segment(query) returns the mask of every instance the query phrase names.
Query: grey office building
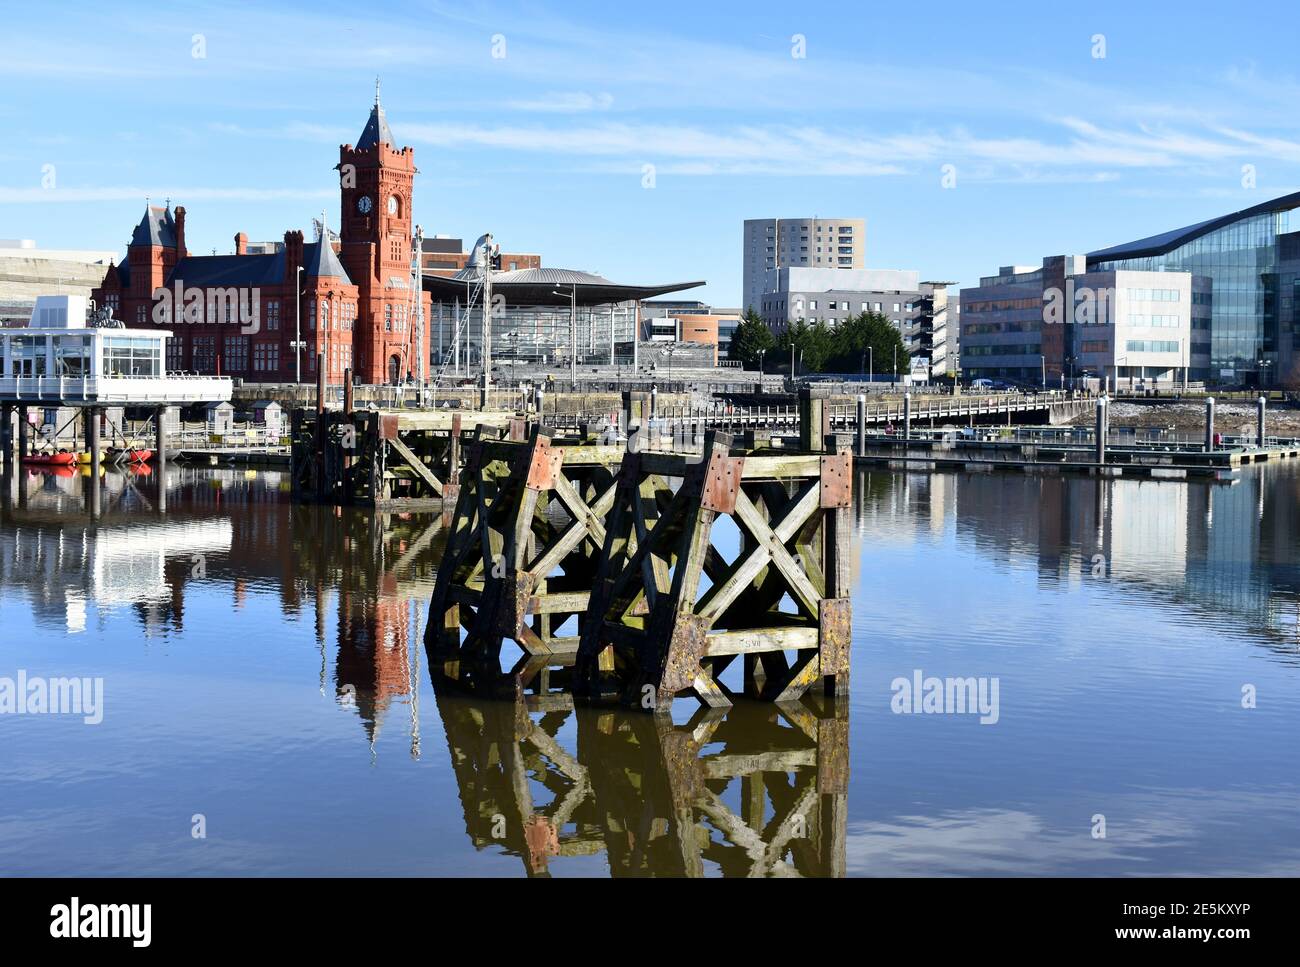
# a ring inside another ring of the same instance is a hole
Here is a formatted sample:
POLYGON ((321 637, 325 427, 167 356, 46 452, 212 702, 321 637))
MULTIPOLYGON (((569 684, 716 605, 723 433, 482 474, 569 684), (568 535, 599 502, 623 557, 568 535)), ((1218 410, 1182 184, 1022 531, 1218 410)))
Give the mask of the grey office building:
POLYGON ((744 222, 743 257, 743 290, 742 309, 757 308, 763 294, 766 273, 784 267, 845 270, 850 271, 865 268, 865 220, 860 218, 812 218, 771 218, 749 219, 744 222))

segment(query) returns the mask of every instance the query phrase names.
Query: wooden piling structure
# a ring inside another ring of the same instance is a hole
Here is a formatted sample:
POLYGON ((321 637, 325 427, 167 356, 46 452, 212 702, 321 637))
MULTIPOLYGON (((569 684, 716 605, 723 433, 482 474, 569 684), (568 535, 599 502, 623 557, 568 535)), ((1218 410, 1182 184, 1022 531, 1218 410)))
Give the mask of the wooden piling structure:
POLYGON ((554 445, 548 431, 535 426, 527 440, 493 440, 477 435, 469 441, 448 545, 435 583, 426 635, 431 664, 438 662, 447 676, 488 692, 537 683, 543 690, 551 685, 550 668, 571 666, 584 628, 590 621, 589 598, 605 537, 603 521, 613 503, 622 448, 584 443, 563 447, 554 445), (505 640, 513 641, 524 653, 508 675, 502 676, 499 657, 505 640), (571 633, 559 634, 569 623, 576 626, 571 633))
POLYGON ((736 656, 744 656, 744 692, 753 698, 793 701, 818 682, 833 694, 847 692, 850 636, 849 555, 852 459, 847 449, 832 455, 751 456, 731 454, 729 435, 710 430, 702 458, 649 452, 625 456, 588 614, 594 617, 583 632, 574 677, 577 693, 593 699, 612 698, 649 710, 666 710, 675 696, 689 692, 706 705, 730 706, 732 696, 719 677, 736 656), (742 535, 739 554, 729 563, 712 541, 713 524, 721 514, 730 516, 742 535), (797 653, 793 664, 786 659, 787 650, 797 653))
POLYGON ((519 688, 569 687, 590 700, 617 699, 644 710, 665 711, 675 696, 688 692, 708 706, 729 706, 732 694, 718 678, 737 656, 744 656, 744 693, 758 699, 790 702, 820 683, 828 694, 844 694, 848 688, 850 621, 849 588, 852 456, 847 445, 831 453, 733 453, 731 436, 712 430, 705 435, 704 455, 637 451, 587 442, 557 442, 548 431, 536 426, 526 442, 474 437, 468 444, 450 536, 432 597, 425 639, 432 667, 476 690, 503 694, 519 688), (714 542, 713 526, 720 515, 731 516, 742 538, 733 561, 714 542), (502 646, 511 640, 523 654, 508 672, 501 669, 502 646))
POLYGON ((524 422, 510 414, 433 411, 328 411, 295 409, 291 416, 292 486, 295 499, 406 510, 449 509, 457 500, 462 441, 471 421, 487 435, 523 438, 524 422))

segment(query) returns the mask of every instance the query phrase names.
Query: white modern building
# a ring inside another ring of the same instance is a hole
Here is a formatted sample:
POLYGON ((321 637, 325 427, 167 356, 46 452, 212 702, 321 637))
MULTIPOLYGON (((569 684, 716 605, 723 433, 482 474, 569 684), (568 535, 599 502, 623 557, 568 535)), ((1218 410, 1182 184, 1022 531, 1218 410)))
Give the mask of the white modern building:
POLYGON ((860 218, 813 218, 765 218, 745 220, 743 246, 743 296, 741 309, 758 308, 768 272, 785 267, 844 270, 859 270, 865 267, 865 220, 860 218))
POLYGON ((114 404, 118 405, 186 403, 230 400, 233 384, 227 377, 169 374, 163 369, 169 332, 162 329, 127 329, 115 320, 92 319, 88 297, 71 295, 38 296, 26 327, 0 329, 0 399, 8 404, 62 401, 68 405, 114 404))
POLYGON ((1124 387, 1142 381, 1153 385, 1181 383, 1209 364, 1210 279, 1185 272, 1118 269, 1088 271, 1085 256, 1052 256, 1044 259, 1041 267, 1003 266, 997 275, 982 278, 980 285, 961 290, 961 369, 967 378, 1003 378, 1034 385, 1079 377, 1105 379, 1124 387))

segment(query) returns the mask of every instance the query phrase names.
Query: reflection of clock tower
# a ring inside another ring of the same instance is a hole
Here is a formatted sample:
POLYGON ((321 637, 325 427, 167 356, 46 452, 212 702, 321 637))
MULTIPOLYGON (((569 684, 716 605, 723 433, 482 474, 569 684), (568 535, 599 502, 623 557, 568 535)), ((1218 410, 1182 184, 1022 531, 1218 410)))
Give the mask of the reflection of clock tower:
POLYGON ((340 256, 350 278, 359 289, 357 331, 352 335, 355 348, 354 365, 358 381, 370 383, 393 382, 417 371, 414 346, 415 312, 410 289, 412 232, 411 203, 415 167, 412 147, 396 148, 380 102, 377 83, 375 104, 357 145, 341 145, 339 167, 341 191, 340 256))

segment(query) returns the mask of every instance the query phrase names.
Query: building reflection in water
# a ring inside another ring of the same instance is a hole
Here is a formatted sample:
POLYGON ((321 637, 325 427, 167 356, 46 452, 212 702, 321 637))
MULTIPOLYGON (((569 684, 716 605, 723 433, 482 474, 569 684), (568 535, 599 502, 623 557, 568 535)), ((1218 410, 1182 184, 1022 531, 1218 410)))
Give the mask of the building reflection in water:
MULTIPOLYGON (((476 847, 517 856, 529 876, 558 872, 566 859, 600 854, 612 875, 842 875, 845 866, 848 766, 848 710, 809 703, 781 706, 742 702, 725 713, 702 710, 684 726, 652 715, 582 707, 555 693, 506 702, 471 700, 424 676, 421 630, 444 537, 438 516, 294 505, 280 473, 169 467, 164 479, 106 474, 100 518, 85 513, 80 476, 11 474, 0 493, 0 590, 23 597, 37 627, 76 633, 117 610, 131 609, 145 635, 179 635, 186 626, 186 594, 194 584, 242 609, 251 596, 270 598, 286 618, 312 618, 320 692, 358 720, 373 755, 386 722, 421 756, 420 692, 431 681, 470 840, 476 847)), ((949 540, 997 564, 1033 567, 1040 583, 1070 586, 1090 579, 1099 565, 1116 593, 1158 599, 1162 606, 1228 623, 1291 664, 1300 656, 1300 468, 1284 464, 1250 469, 1227 482, 1170 482, 1008 474, 908 474, 860 471, 854 497, 861 540, 905 544, 949 540)), ((872 582, 865 566, 857 587, 872 582)))
POLYGON ((1300 464, 1280 463, 1253 467, 1225 480, 1166 481, 1004 473, 910 474, 859 470, 856 494, 857 535, 864 540, 910 543, 936 539, 951 527, 958 543, 973 547, 982 555, 1004 565, 1033 563, 1041 584, 1069 586, 1104 577, 1110 587, 1128 595, 1145 595, 1192 615, 1213 616, 1276 645, 1280 652, 1293 655, 1300 643, 1300 487, 1300 464))

